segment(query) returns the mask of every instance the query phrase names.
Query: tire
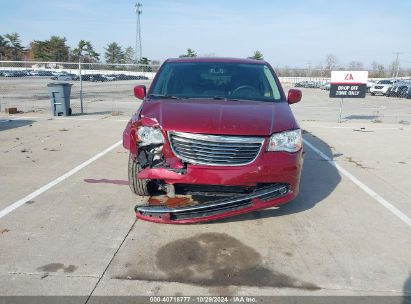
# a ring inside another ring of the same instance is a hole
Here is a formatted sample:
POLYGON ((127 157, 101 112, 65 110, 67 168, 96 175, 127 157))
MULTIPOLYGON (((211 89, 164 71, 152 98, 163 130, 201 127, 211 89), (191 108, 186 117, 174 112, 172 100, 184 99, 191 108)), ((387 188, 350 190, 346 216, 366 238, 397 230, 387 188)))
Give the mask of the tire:
POLYGON ((371 96, 375 96, 375 93, 371 93, 371 96))
POLYGON ((131 191, 137 195, 142 196, 150 196, 150 190, 149 188, 150 180, 146 179, 141 179, 137 178, 137 173, 142 170, 141 169, 140 165, 132 158, 132 154, 130 153, 129 157, 128 168, 128 176, 129 184, 131 191))

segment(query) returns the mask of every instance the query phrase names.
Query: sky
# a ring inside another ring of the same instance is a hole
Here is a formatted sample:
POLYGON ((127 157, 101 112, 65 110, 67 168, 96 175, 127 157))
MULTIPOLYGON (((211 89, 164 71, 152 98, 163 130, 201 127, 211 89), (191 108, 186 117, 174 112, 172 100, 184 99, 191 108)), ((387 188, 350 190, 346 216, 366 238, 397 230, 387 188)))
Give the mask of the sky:
MULTIPOLYGON (((395 58, 394 52, 404 52, 400 56, 401 67, 411 68, 411 0, 405 0, 347 0, 343 1, 321 0, 256 0, 252 1, 238 0, 208 0, 204 1, 186 0, 140 0, 143 5, 141 19, 143 57, 161 61, 184 54, 188 47, 196 51, 198 55, 208 55, 245 58, 252 55, 257 50, 261 51, 265 58, 271 65, 281 67, 314 67, 325 63, 326 54, 335 54, 340 65, 345 65, 352 61, 361 61, 368 68, 374 60, 388 66, 395 58)), ((0 34, 15 32, 19 33, 25 47, 33 40, 44 40, 53 35, 66 37, 69 46, 75 47, 80 39, 89 40, 100 54, 104 55, 104 47, 111 42, 118 42, 122 47, 135 46, 136 27, 135 0, 0 0, 0 34)))

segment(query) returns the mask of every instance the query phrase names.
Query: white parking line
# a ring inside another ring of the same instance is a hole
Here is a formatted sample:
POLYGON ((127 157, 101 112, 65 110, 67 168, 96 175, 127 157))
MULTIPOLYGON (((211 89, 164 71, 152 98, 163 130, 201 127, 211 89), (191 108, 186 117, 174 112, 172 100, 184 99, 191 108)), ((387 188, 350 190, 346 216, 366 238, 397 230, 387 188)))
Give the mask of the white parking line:
POLYGON ((318 149, 311 143, 304 139, 304 144, 306 145, 316 153, 322 158, 337 169, 341 173, 348 178, 365 192, 372 197, 379 203, 386 208, 405 223, 411 227, 411 219, 406 215, 374 191, 355 177, 353 175, 343 168, 333 160, 318 149))
POLYGON ((122 141, 119 141, 91 158, 72 169, 66 173, 31 193, 0 211, 0 218, 1 218, 15 210, 23 205, 28 201, 29 201, 43 193, 79 171, 95 161, 103 156, 117 147, 121 145, 122 141))

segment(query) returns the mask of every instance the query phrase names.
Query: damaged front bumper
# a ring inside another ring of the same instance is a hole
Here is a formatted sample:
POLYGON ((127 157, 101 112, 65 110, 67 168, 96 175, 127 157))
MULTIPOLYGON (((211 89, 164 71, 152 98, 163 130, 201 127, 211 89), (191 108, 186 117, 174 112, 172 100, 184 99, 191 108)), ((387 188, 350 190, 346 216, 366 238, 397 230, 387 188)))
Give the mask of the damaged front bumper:
POLYGON ((135 211, 138 218, 149 221, 163 223, 191 223, 218 219, 240 214, 249 212, 254 210, 266 208, 284 203, 295 197, 288 184, 274 184, 264 187, 258 188, 251 193, 247 194, 236 195, 232 197, 215 200, 210 202, 182 207, 171 208, 166 205, 135 206, 135 211))

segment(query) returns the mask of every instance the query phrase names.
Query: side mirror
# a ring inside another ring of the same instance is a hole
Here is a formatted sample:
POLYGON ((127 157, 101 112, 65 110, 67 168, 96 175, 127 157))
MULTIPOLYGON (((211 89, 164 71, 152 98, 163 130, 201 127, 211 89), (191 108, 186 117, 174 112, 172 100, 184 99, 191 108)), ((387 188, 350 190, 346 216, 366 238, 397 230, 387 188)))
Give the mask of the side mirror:
POLYGON ((296 89, 290 89, 288 92, 288 96, 287 100, 289 104, 293 104, 298 102, 301 101, 302 96, 302 92, 300 90, 296 89))
POLYGON ((139 85, 134 87, 134 96, 139 99, 144 99, 146 95, 146 87, 143 85, 139 85))

